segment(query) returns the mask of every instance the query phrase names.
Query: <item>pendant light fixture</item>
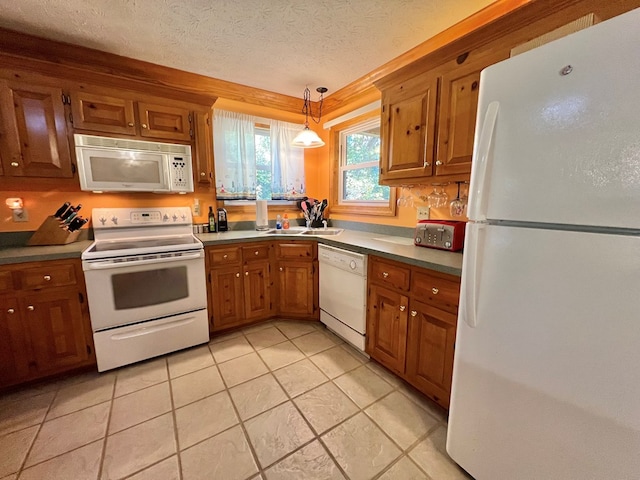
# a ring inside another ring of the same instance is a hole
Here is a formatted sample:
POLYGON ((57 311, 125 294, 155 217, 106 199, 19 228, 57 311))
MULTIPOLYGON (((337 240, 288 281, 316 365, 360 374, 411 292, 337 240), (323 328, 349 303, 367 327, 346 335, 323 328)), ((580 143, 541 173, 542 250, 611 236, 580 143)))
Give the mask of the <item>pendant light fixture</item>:
POLYGON ((315 90, 320 94, 318 113, 317 120, 313 115, 311 108, 310 90, 306 86, 304 93, 304 103, 302 111, 305 115, 305 127, 293 140, 292 145, 304 148, 317 148, 325 145, 321 138, 313 131, 309 127, 308 120, 310 115, 314 123, 320 123, 323 101, 323 95, 329 90, 325 87, 319 87, 315 90))

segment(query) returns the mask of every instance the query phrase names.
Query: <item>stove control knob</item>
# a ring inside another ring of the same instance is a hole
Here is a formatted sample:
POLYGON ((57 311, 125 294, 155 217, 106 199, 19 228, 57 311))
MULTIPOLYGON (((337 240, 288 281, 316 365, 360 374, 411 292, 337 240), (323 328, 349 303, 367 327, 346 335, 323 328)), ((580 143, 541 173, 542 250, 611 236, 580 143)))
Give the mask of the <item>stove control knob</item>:
POLYGON ((183 214, 182 213, 181 218, 183 222, 186 221, 186 216, 187 215, 183 214))
POLYGON ((111 222, 112 221, 114 225, 118 225, 118 219, 115 215, 111 218, 111 222))
POLYGON ((99 219, 100 223, 104 226, 107 220, 108 219, 104 217, 100 217, 99 219))
POLYGON ((162 218, 164 222, 167 222, 169 219, 168 215, 164 214, 164 216, 162 218))
POLYGON ((174 213, 172 216, 173 221, 176 222, 178 220, 178 216, 174 213))

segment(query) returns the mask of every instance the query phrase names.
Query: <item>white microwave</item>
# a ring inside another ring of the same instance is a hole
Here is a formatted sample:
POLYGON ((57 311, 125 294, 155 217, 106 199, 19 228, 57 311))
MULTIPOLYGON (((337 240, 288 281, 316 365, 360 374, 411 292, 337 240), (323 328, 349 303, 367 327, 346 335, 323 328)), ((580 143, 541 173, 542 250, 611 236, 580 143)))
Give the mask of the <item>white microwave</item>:
POLYGON ((173 144, 75 134, 74 139, 81 189, 86 191, 121 192, 186 193, 193 191, 191 148, 189 145, 173 144))

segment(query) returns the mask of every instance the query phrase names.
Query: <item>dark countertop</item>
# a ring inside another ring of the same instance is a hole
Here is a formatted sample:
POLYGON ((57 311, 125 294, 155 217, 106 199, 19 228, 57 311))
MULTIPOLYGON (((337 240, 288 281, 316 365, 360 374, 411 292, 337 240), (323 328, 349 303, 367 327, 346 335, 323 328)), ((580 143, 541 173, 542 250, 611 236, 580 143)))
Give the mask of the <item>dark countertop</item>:
MULTIPOLYGON (((360 253, 371 254, 453 275, 460 276, 462 267, 462 254, 414 246, 411 238, 394 236, 351 230, 345 230, 337 236, 316 236, 281 234, 283 235, 271 235, 261 232, 246 230, 207 234, 196 234, 199 239, 207 246, 275 239, 302 240, 316 240, 320 243, 360 253)), ((88 247, 92 242, 87 240, 66 245, 56 246, 12 247, 0 250, 0 265, 71 258, 80 258, 82 251, 88 247)))

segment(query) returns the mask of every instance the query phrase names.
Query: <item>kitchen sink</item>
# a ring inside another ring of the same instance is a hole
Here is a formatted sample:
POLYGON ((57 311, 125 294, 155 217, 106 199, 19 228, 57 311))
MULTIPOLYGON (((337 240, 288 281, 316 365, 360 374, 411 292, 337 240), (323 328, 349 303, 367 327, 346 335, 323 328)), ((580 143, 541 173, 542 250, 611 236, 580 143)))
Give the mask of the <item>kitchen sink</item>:
POLYGON ((324 229, 317 229, 307 230, 303 232, 302 231, 302 235, 317 236, 328 236, 337 235, 343 232, 344 230, 345 229, 333 228, 327 228, 326 230, 324 229))
POLYGON ((299 235, 305 232, 307 228, 291 228, 287 229, 272 229, 265 232, 263 233, 266 235, 299 235))

